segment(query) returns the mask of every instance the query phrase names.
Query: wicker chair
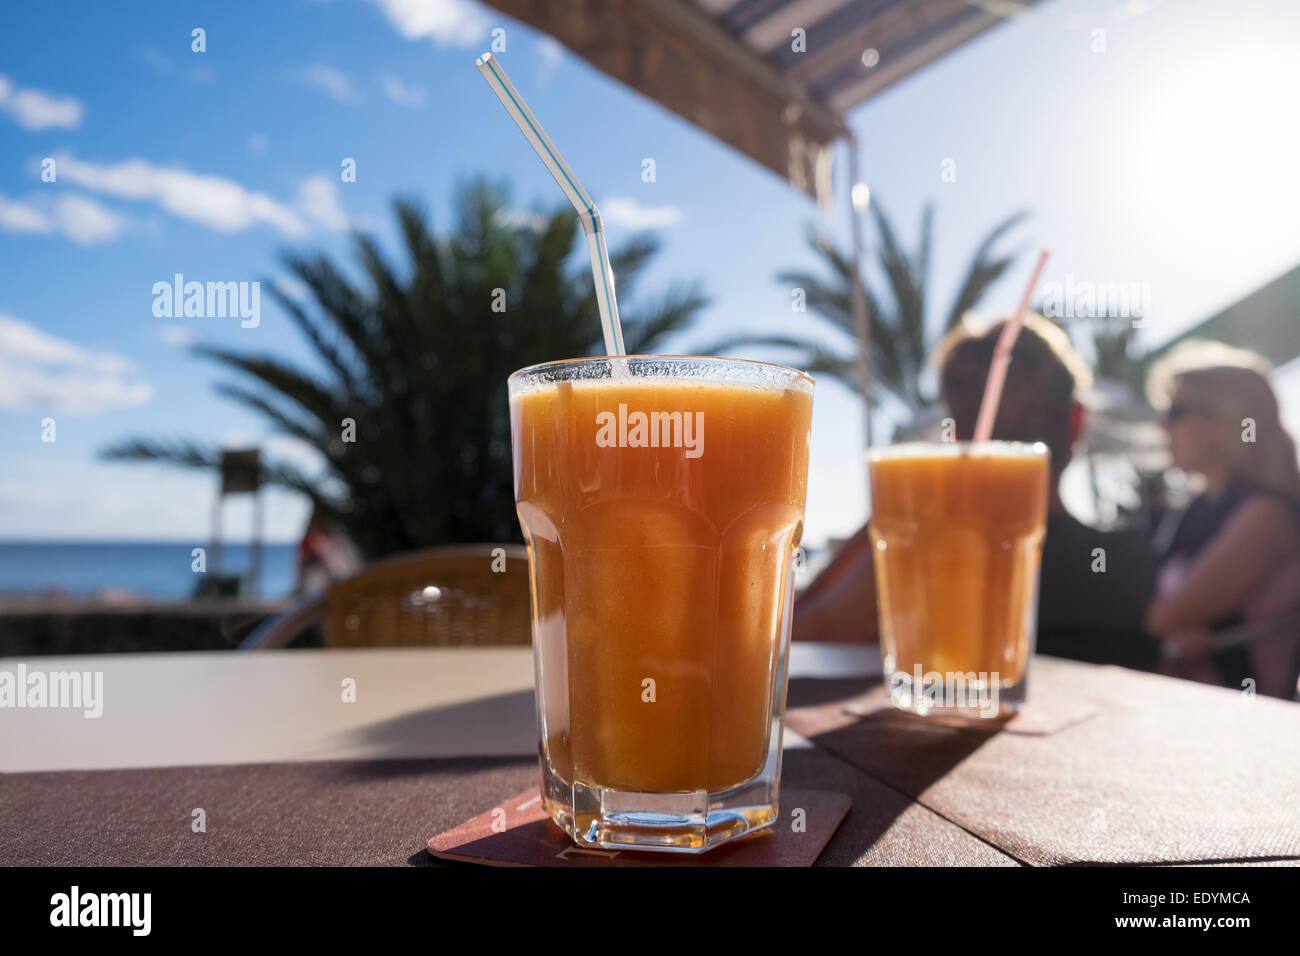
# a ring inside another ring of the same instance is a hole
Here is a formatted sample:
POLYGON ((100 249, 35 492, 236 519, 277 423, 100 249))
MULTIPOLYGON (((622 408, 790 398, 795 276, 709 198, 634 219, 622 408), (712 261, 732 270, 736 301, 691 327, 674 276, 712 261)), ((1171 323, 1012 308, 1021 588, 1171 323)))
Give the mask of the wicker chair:
POLYGON ((518 545, 485 544, 444 547, 402 554, 381 561, 258 627, 240 646, 241 651, 283 647, 313 624, 323 624, 326 647, 527 645, 531 642, 530 589, 526 549, 518 545))

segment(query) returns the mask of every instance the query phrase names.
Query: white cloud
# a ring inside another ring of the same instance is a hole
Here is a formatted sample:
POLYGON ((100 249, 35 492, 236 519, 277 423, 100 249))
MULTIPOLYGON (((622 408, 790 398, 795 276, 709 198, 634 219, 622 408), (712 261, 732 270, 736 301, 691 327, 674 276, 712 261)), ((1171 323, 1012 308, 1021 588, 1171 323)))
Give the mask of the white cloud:
POLYGON ((274 280, 274 284, 278 291, 294 301, 301 303, 308 301, 311 296, 311 291, 307 284, 292 276, 283 276, 274 280))
POLYGON ((465 0, 374 0, 390 23, 402 36, 409 40, 428 39, 441 46, 476 46, 487 33, 490 21, 482 8, 465 0))
POLYGON ((52 201, 48 196, 31 196, 27 201, 11 200, 0 194, 0 230, 12 232, 48 235, 59 233, 81 244, 91 244, 114 240, 122 234, 126 227, 126 220, 89 197, 73 194, 65 194, 52 201))
POLYGON ((138 56, 141 61, 150 67, 153 71, 162 75, 171 75, 174 71, 174 66, 171 61, 155 48, 146 46, 138 51, 138 56))
POLYGON ((235 430, 225 432, 218 438, 218 444, 224 449, 244 449, 259 448, 264 462, 284 462, 297 467, 308 474, 319 473, 326 465, 326 459, 316 447, 292 435, 272 434, 256 437, 244 431, 235 430))
POLYGON ((123 231, 124 223, 117 215, 89 197, 74 195, 66 195, 59 198, 56 208, 59 224, 62 231, 76 242, 88 244, 116 239, 123 231))
POLYGON ((300 216, 287 206, 262 193, 251 191, 238 183, 218 176, 199 174, 181 168, 159 166, 139 157, 110 164, 95 164, 64 155, 55 157, 60 181, 67 181, 91 191, 129 200, 153 202, 177 217, 223 232, 236 232, 259 223, 271 225, 285 235, 295 237, 305 235, 308 229, 300 216))
POLYGON ((9 200, 0 194, 0 229, 11 232, 30 232, 47 234, 53 230, 52 221, 48 215, 31 205, 17 201, 9 200))
POLYGON ((602 220, 607 224, 614 225, 636 230, 662 228, 674 225, 682 219, 681 209, 671 206, 642 206, 637 199, 622 197, 613 197, 598 203, 602 220))
POLYGON ((383 76, 380 82, 386 97, 393 102, 403 106, 416 107, 420 106, 424 100, 424 91, 420 88, 408 86, 399 79, 393 76, 383 76))
POLYGON ((180 347, 187 347, 195 342, 199 335, 193 327, 172 323, 160 325, 158 334, 160 339, 168 344, 180 347))
MULTIPOLYGON (((10 453, 0 474, 0 526, 8 537, 133 540, 164 540, 191 539, 194 545, 206 545, 210 539, 212 480, 210 473, 172 467, 159 463, 125 463, 100 461, 63 439, 53 444, 41 444, 37 430, 32 432, 35 450, 26 457, 10 453)), ((310 504, 299 494, 272 487, 264 489, 263 503, 266 541, 298 542, 307 521, 310 504)), ((224 516, 227 528, 241 532, 252 526, 252 496, 241 496, 227 500, 224 516)), ((214 410, 220 399, 211 396, 214 410)))
POLYGON ((281 461, 296 466, 308 475, 316 474, 322 471, 326 465, 326 459, 317 448, 295 437, 287 435, 271 435, 262 440, 261 445, 264 456, 271 461, 281 461))
MULTIPOLYGON (((157 74, 170 76, 176 72, 176 68, 172 61, 166 57, 156 49, 151 47, 146 47, 137 51, 138 58, 157 74)), ((192 83, 206 83, 213 81, 215 74, 211 67, 205 64, 198 64, 185 69, 185 76, 192 83)))
POLYGON ((526 229, 539 232, 545 228, 547 220, 542 214, 518 208, 503 208, 496 211, 494 218, 496 223, 503 227, 513 229, 526 229))
POLYGON ((66 340, 55 337, 20 319, 0 313, 0 354, 10 358, 19 358, 41 364, 69 365, 94 368, 104 371, 121 371, 125 368, 123 359, 110 353, 94 353, 66 340))
POLYGON ((59 492, 47 486, 30 486, 19 482, 0 486, 0 504, 24 510, 32 508, 52 508, 64 503, 64 496, 59 492))
POLYGON ((31 87, 18 87, 6 76, 0 74, 0 111, 8 114, 20 125, 29 130, 41 130, 49 128, 60 128, 75 129, 79 127, 84 113, 83 103, 75 98, 53 94, 31 87))
POLYGON ((553 38, 544 34, 539 37, 538 44, 538 51, 541 61, 541 65, 537 79, 538 85, 546 85, 550 80, 562 59, 564 50, 563 46, 553 38))
MULTIPOLYGON (((181 219, 224 232, 236 232, 260 223, 268 224, 290 237, 304 236, 312 225, 335 231, 348 228, 351 222, 341 203, 337 180, 321 173, 302 182, 291 205, 221 177, 191 172, 182 168, 158 166, 139 158, 108 164, 97 164, 62 155, 55 157, 60 179, 96 192, 127 200, 152 202, 181 219)), ((116 239, 124 229, 126 221, 87 196, 65 195, 52 205, 43 196, 21 202, 0 196, 0 230, 48 234, 58 231, 83 244, 116 239)))
POLYGON ((223 432, 218 439, 218 444, 222 449, 229 450, 249 449, 258 446, 258 441, 248 433, 240 430, 223 432))
POLYGON ((342 230, 348 227, 349 219, 340 202, 338 188, 338 181, 330 176, 322 174, 310 178, 299 185, 297 207, 304 216, 327 229, 334 230, 342 230))
POLYGON ((42 331, 29 323, 0 313, 0 409, 74 415, 90 415, 114 408, 132 407, 149 401, 153 388, 146 382, 133 380, 131 362, 116 353, 92 350, 42 331))
POLYGON ((292 72, 291 76, 300 83, 320 89, 340 104, 349 105, 361 103, 365 99, 354 86, 348 76, 338 69, 321 65, 311 65, 292 72))

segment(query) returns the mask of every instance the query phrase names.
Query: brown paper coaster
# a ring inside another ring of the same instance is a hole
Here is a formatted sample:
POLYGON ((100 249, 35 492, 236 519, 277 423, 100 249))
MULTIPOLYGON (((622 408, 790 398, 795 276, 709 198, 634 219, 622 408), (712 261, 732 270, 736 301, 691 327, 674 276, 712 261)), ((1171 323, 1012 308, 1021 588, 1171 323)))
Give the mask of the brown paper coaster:
POLYGON ((427 841, 429 852, 437 858, 498 866, 811 866, 848 812, 851 800, 846 794, 798 788, 781 788, 781 815, 775 826, 701 854, 692 854, 580 848, 545 815, 537 788, 533 788, 427 841))
MULTIPOLYGON (((1089 719, 1097 714, 1097 708, 1089 701, 1057 697, 1050 697, 1042 699, 1030 699, 1012 715, 988 718, 965 719, 945 717, 941 714, 912 718, 921 722, 991 732, 1001 732, 1029 736, 1049 736, 1089 719)), ((897 714, 905 718, 912 716, 891 706, 886 695, 872 694, 846 705, 844 711, 858 717, 867 718, 886 713, 897 714)))

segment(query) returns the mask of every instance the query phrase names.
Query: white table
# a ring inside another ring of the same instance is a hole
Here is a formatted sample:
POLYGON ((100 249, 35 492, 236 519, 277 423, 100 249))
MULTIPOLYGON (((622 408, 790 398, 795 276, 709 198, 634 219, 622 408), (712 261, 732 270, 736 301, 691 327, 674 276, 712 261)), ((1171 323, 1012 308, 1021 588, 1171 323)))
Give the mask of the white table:
MULTIPOLYGON (((104 699, 102 716, 91 719, 72 709, 0 709, 0 772, 158 767, 350 759, 528 755, 537 750, 531 651, 528 647, 269 651, 116 655, 0 659, 0 670, 101 672, 104 699), (344 681, 355 680, 355 702, 344 702, 344 681)), ((863 677, 880 672, 880 655, 875 645, 792 644, 791 677, 863 677)), ((788 731, 787 746, 804 746, 803 739, 788 731)))

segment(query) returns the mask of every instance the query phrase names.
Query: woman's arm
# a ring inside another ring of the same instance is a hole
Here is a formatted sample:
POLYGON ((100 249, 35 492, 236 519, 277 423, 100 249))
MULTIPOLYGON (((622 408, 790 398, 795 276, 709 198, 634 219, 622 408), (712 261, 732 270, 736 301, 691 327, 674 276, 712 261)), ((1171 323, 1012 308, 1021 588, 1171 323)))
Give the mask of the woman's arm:
POLYGON ((1291 511, 1280 501, 1270 496, 1258 495, 1250 498, 1235 510, 1218 534, 1206 545, 1194 562, 1187 576, 1175 590, 1152 600, 1146 616, 1146 628, 1153 633, 1164 635, 1205 627, 1237 608, 1271 573, 1300 548, 1300 530, 1291 511))
POLYGON ((794 606, 793 640, 840 642, 877 640, 878 634, 877 604, 872 549, 868 526, 864 526, 847 542, 833 560, 797 598, 794 606))

